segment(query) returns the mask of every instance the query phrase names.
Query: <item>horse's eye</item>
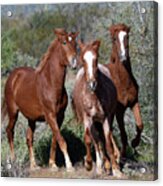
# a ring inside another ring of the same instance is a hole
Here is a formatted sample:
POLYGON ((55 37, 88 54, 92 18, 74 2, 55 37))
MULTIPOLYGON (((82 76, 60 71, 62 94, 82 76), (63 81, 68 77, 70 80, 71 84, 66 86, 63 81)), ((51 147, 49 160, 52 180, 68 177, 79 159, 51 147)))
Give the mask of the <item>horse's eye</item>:
POLYGON ((66 41, 63 41, 63 45, 66 45, 66 41))

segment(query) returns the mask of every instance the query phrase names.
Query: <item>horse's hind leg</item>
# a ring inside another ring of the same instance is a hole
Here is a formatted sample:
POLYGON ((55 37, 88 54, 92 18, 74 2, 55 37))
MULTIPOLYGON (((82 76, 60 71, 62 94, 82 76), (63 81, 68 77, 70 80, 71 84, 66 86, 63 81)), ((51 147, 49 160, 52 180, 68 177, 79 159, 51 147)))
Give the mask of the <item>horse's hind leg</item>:
POLYGON ((6 130, 9 144, 11 153, 11 158, 13 162, 15 160, 14 147, 13 138, 14 140, 14 129, 17 119, 18 115, 18 111, 15 107, 15 109, 8 108, 9 120, 8 126, 7 126, 6 130))
MULTIPOLYGON (((120 152, 115 140, 114 139, 113 134, 112 136, 112 132, 111 133, 111 139, 113 146, 114 151, 114 155, 116 159, 117 163, 121 162, 120 161, 120 152)), ((111 132, 112 130, 112 126, 114 117, 114 115, 111 115, 110 120, 110 126, 111 132)))
POLYGON ((141 119, 140 108, 139 103, 136 103, 133 107, 132 109, 133 111, 136 122, 137 128, 137 133, 136 137, 132 140, 132 147, 134 148, 138 146, 140 142, 141 135, 143 128, 142 117, 141 119))
POLYGON ((27 130, 27 136, 26 134, 27 140, 27 145, 29 150, 30 162, 30 168, 33 169, 37 168, 37 166, 35 160, 33 149, 33 139, 35 128, 35 121, 29 120, 28 121, 29 126, 27 130))
POLYGON ((122 143, 121 154, 122 157, 126 157, 126 150, 128 143, 127 135, 125 130, 124 115, 124 111, 126 110, 118 108, 116 112, 116 117, 117 121, 120 131, 121 139, 122 143))

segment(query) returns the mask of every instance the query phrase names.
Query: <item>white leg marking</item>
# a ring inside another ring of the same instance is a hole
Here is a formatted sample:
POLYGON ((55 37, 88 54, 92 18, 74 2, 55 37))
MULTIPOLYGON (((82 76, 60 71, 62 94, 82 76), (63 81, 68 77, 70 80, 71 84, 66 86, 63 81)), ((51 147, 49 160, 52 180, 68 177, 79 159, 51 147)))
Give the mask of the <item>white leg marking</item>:
POLYGON ((103 126, 104 134, 107 139, 110 129, 109 124, 107 119, 105 119, 103 126))
POLYGON ((87 51, 84 55, 84 59, 88 66, 88 72, 90 79, 93 77, 93 60, 95 57, 91 51, 87 51))
POLYGON ((69 156, 67 152, 64 152, 64 155, 66 167, 68 172, 70 172, 74 171, 74 167, 73 169, 72 164, 70 160, 69 156))
POLYGON ((125 56, 125 52, 124 43, 124 38, 127 33, 124 31, 120 31, 118 36, 119 38, 121 51, 121 55, 124 56, 125 56))
POLYGON ((102 169, 102 160, 100 154, 100 153, 97 149, 96 152, 96 163, 98 170, 101 169, 102 169))

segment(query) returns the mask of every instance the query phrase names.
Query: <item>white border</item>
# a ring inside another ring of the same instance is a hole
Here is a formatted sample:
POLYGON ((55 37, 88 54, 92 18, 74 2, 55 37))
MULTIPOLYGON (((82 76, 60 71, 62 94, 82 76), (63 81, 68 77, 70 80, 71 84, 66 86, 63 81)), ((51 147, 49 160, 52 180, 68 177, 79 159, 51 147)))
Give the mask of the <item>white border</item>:
MULTIPOLYGON (((39 186, 50 185, 56 185, 60 184, 62 186, 80 185, 85 186, 89 184, 91 186, 100 185, 105 185, 109 186, 122 184, 121 185, 127 186, 131 184, 134 186, 139 184, 150 185, 163 185, 163 180, 162 176, 163 172, 163 114, 160 112, 163 111, 162 105, 163 106, 163 75, 162 69, 163 71, 163 51, 162 53, 163 47, 163 21, 161 21, 161 18, 163 18, 163 0, 156 0, 159 4, 159 37, 158 42, 159 40, 159 66, 158 70, 159 76, 159 102, 158 100, 159 106, 159 120, 158 118, 159 124, 159 180, 152 182, 146 181, 148 182, 136 181, 124 181, 118 180, 114 181, 110 180, 105 180, 101 181, 97 180, 74 180, 70 179, 65 180, 61 179, 38 179, 32 178, 34 179, 24 178, 0 178, 0 185, 5 185, 20 186, 24 185, 27 186, 35 186, 39 184, 39 186)), ((0 0, 0 4, 33 4, 54 3, 59 3, 63 2, 67 3, 74 2, 74 3, 79 2, 114 2, 120 2, 117 0, 80 0, 64 0, 58 1, 60 0, 20 0, 8 0, 0 0)), ((124 2, 128 0, 123 0, 124 2)))

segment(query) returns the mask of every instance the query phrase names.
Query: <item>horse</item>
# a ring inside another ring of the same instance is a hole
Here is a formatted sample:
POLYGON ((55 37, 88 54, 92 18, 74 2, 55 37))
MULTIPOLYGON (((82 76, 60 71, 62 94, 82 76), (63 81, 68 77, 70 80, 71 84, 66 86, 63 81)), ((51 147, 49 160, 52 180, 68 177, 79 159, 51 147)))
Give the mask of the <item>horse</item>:
POLYGON ((33 148, 33 138, 36 125, 36 121, 43 122, 41 121, 46 121, 49 125, 52 131, 52 140, 50 152, 49 165, 54 170, 58 170, 55 159, 56 149, 56 143, 58 143, 61 150, 64 155, 65 162, 67 171, 73 170, 72 164, 69 155, 67 151, 67 146, 66 142, 60 132, 60 127, 63 121, 64 117, 64 113, 68 102, 68 98, 64 84, 65 80, 66 70, 67 66, 72 66, 70 67, 75 68, 77 64, 75 39, 79 33, 68 33, 63 29, 59 28, 54 30, 56 37, 52 42, 49 47, 47 51, 42 58, 38 66, 34 69, 30 67, 20 67, 13 70, 9 76, 6 83, 5 88, 5 98, 4 98, 6 109, 6 114, 8 114, 9 122, 6 130, 11 153, 11 159, 14 160, 15 159, 14 148, 13 139, 14 141, 14 129, 16 122, 18 118, 18 113, 20 112, 27 118, 28 122, 28 126, 26 138, 27 138, 27 144, 29 152, 30 162, 30 168, 33 169, 38 168, 35 160, 33 148))
POLYGON ((95 148, 96 158, 96 172, 99 176, 103 172, 102 168, 103 162, 103 154, 107 153, 106 155, 109 157, 112 165, 112 172, 115 176, 119 177, 123 176, 115 159, 113 146, 116 145, 112 135, 112 124, 117 102, 117 98, 116 89, 113 83, 110 79, 110 75, 108 69, 102 65, 98 63, 98 52, 100 44, 100 40, 98 40, 85 44, 79 41, 79 45, 81 50, 80 57, 83 67, 78 71, 75 82, 74 88, 72 94, 72 106, 78 121, 79 122, 84 124, 84 140, 86 148, 85 166, 87 170, 92 170, 91 142, 93 142, 95 148), (105 151, 105 152, 101 151, 101 142, 105 151), (99 138, 100 135, 104 138, 105 142, 99 138))
POLYGON ((132 109, 136 122, 137 132, 136 136, 132 141, 132 146, 134 149, 139 145, 143 128, 143 124, 141 116, 140 107, 138 98, 138 94, 139 88, 136 80, 133 75, 130 61, 129 50, 129 36, 130 28, 124 24, 116 24, 118 25, 113 25, 109 28, 110 34, 111 32, 112 44, 112 50, 110 59, 110 63, 106 64, 106 66, 110 72, 111 74, 112 80, 117 90, 118 100, 118 102, 116 110, 116 119, 120 130, 121 140, 122 142, 121 155, 124 159, 126 156, 126 149, 128 145, 128 141, 127 136, 125 129, 124 116, 125 112, 128 107, 132 109))

